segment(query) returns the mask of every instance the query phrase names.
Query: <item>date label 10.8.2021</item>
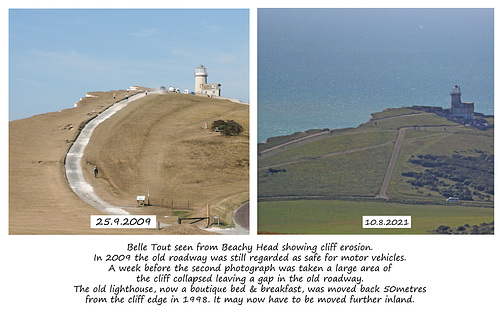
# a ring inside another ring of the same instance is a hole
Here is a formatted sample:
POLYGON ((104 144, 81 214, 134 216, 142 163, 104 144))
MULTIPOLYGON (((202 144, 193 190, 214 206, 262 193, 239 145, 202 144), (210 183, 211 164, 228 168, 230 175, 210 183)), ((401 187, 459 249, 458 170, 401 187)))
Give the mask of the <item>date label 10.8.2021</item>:
POLYGON ((411 228, 411 216, 363 216, 362 221, 363 228, 411 228))

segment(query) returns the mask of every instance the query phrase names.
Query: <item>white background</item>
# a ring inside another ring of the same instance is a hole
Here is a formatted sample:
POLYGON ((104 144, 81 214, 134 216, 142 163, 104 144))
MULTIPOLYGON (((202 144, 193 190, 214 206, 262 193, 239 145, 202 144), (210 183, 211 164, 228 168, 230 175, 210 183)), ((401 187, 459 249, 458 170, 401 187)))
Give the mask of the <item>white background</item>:
MULTIPOLYGON (((500 313, 499 299, 500 293, 498 272, 500 243, 498 234, 491 236, 438 236, 434 235, 400 236, 256 236, 256 229, 256 158, 256 142, 251 145, 251 236, 12 236, 8 235, 8 95, 7 91, 8 77, 8 8, 32 8, 45 7, 66 8, 71 4, 59 2, 7 1, 7 6, 3 7, 1 20, 3 25, 2 40, 4 57, 2 66, 5 81, 2 106, 4 122, 2 130, 3 165, 2 169, 4 210, 1 229, 1 288, 0 309, 5 313, 26 313, 36 311, 42 313, 106 313, 112 310, 123 313, 135 313, 140 312, 161 313, 176 311, 215 313, 226 311, 236 311, 246 313, 262 310, 266 313, 276 310, 295 311, 314 310, 347 313, 359 313, 369 311, 373 313, 478 313, 486 311, 490 313, 500 313), (408 261, 397 266, 390 275, 393 281, 408 285, 427 285, 427 294, 418 296, 418 302, 413 304, 389 305, 310 305, 306 304, 273 306, 268 304, 247 306, 228 305, 172 306, 153 306, 129 305, 85 305, 81 295, 75 293, 73 286, 79 284, 92 285, 107 281, 110 277, 102 266, 92 261, 93 255, 125 251, 127 243, 196 244, 201 241, 206 244, 223 243, 275 243, 318 244, 326 242, 363 243, 370 245, 380 252, 391 252, 404 254, 408 261)), ((250 100, 252 133, 257 130, 256 20, 258 7, 283 7, 283 1, 259 1, 217 1, 213 2, 185 1, 175 3, 150 1, 132 2, 88 1, 81 5, 92 8, 107 7, 145 7, 250 8, 251 50, 251 93, 250 100)), ((401 7, 400 2, 344 2, 324 1, 286 2, 287 7, 401 7)), ((404 7, 495 7, 492 1, 477 1, 466 3, 436 1, 424 2, 407 3, 404 7)))

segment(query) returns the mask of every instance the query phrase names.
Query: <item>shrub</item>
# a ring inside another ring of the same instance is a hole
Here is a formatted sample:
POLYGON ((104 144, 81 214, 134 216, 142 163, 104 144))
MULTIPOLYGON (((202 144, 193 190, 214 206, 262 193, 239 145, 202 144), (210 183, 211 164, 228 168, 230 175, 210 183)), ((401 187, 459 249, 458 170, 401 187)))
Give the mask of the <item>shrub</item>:
POLYGON ((227 136, 231 136, 238 135, 243 132, 243 128, 240 124, 233 120, 223 121, 225 120, 217 120, 212 123, 211 130, 213 131, 217 130, 221 132, 223 134, 227 136))
POLYGON ((404 172, 400 174, 403 176, 410 177, 414 177, 419 173, 413 172, 404 172))
POLYGON ((451 230, 449 226, 442 225, 437 228, 436 233, 441 234, 447 234, 451 233, 451 230))
POLYGON ((221 130, 223 127, 225 123, 225 121, 223 120, 217 120, 212 122, 211 130, 213 131, 217 130, 221 131, 221 130))
POLYGON ((224 135, 229 136, 238 135, 243 132, 243 127, 238 123, 233 120, 230 120, 226 122, 224 128, 222 132, 224 135))

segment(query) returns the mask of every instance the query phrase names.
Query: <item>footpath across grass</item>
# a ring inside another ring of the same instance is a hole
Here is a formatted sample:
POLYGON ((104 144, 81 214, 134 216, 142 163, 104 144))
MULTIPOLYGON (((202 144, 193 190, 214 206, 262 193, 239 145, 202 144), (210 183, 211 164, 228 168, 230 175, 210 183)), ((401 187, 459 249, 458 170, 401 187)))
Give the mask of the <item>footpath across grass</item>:
POLYGON ((447 226, 455 228, 468 224, 470 226, 493 222, 494 208, 478 207, 471 207, 456 205, 414 205, 380 202, 347 201, 335 200, 298 200, 296 201, 273 201, 259 202, 258 221, 258 233, 268 234, 430 234, 441 226, 447 226), (362 216, 411 216, 412 229, 363 229, 362 224, 362 216))

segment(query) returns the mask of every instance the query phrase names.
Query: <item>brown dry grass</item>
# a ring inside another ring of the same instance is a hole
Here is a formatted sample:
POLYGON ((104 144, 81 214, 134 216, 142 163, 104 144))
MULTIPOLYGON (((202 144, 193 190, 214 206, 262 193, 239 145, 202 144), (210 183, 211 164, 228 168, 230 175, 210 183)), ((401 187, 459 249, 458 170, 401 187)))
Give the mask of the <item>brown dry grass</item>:
POLYGON ((160 199, 179 205, 194 204, 194 210, 187 215, 197 217, 205 216, 207 203, 213 208, 212 214, 220 215, 227 225, 231 223, 231 211, 238 205, 248 200, 249 178, 249 105, 238 104, 225 100, 220 100, 190 95, 168 93, 159 95, 151 94, 130 104, 97 127, 83 157, 87 165, 85 169, 87 178, 93 185, 97 186, 102 198, 114 204, 133 207, 137 195, 147 195, 149 189, 151 198, 158 203, 160 199), (234 120, 242 124, 245 130, 241 136, 226 137, 204 128, 205 122, 210 126, 211 122, 219 119, 234 120), (93 165, 99 165, 100 177, 96 179, 92 177, 93 165))
POLYGON ((91 93, 97 98, 85 98, 79 102, 79 107, 35 116, 30 118, 12 121, 9 124, 9 234, 203 234, 208 233, 193 226, 175 226, 167 227, 162 230, 132 229, 90 229, 90 215, 101 214, 74 194, 66 182, 64 170, 64 157, 73 140, 77 136, 80 125, 113 103, 113 93, 116 93, 116 100, 124 98, 126 91, 116 91, 91 93))

